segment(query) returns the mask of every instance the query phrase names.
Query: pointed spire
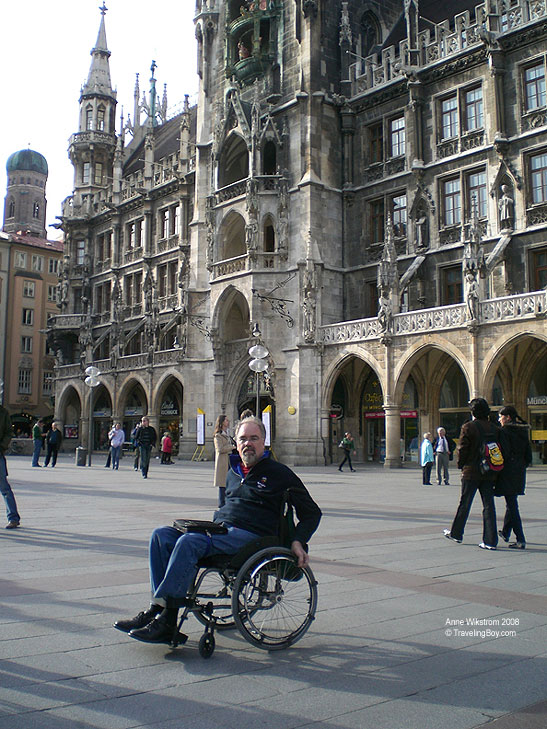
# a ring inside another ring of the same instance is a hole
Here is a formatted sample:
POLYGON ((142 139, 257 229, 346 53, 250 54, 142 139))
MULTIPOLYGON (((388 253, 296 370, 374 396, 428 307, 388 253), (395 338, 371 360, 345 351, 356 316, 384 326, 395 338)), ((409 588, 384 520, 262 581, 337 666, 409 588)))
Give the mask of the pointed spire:
POLYGON ((99 94, 115 97, 115 93, 112 89, 109 65, 109 58, 111 54, 107 45, 105 25, 105 14, 107 9, 103 1, 103 5, 100 9, 101 13, 101 18, 99 30, 95 47, 91 51, 92 59, 87 81, 82 89, 82 95, 99 94))

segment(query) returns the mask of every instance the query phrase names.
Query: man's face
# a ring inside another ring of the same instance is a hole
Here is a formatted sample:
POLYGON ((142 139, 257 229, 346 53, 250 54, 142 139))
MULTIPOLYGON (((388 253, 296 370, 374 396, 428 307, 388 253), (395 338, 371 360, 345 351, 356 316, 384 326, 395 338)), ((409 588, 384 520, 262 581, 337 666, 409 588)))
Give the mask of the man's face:
POLYGON ((237 438, 237 449, 243 463, 247 466, 252 466, 261 458, 264 453, 265 447, 265 442, 260 429, 256 423, 245 423, 238 429, 237 438))
POLYGON ((444 437, 446 432, 444 428, 440 428, 439 431, 439 435, 440 437, 444 437))
POLYGON ((149 421, 148 418, 143 417, 142 420, 142 425, 146 427, 149 425, 149 421))

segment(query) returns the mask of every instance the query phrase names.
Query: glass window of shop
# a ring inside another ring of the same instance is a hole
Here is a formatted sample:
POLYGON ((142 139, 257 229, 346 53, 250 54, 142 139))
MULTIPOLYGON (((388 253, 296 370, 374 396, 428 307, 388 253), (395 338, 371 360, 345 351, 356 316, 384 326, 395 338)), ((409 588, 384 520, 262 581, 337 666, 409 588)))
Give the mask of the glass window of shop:
POLYGON ((179 383, 172 383, 165 392, 161 400, 159 418, 159 427, 158 440, 161 444, 161 439, 165 432, 169 432, 173 446, 172 455, 178 455, 180 434, 180 425, 182 422, 182 408, 183 386, 179 383))
POLYGON ((528 391, 527 401, 527 405, 531 429, 532 465, 543 465, 547 463, 547 358, 543 358, 543 363, 538 363, 528 391))
POLYGON ((441 386, 439 408, 439 422, 436 427, 440 426, 444 427, 448 436, 457 442, 462 424, 470 419, 469 406, 469 391, 467 383, 462 371, 455 361, 449 369, 441 386))

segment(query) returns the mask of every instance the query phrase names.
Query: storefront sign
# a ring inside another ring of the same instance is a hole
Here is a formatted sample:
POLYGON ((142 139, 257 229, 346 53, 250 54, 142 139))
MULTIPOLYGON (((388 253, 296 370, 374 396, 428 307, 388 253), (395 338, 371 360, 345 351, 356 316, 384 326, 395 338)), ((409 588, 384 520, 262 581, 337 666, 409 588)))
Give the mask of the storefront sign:
POLYGON ((534 441, 543 441, 547 440, 547 430, 532 430, 531 433, 531 439, 534 441))
POLYGON ((547 405, 547 394, 542 396, 528 397, 527 400, 527 406, 547 405))
POLYGON ((129 417, 134 416, 143 415, 143 410, 142 406, 138 406, 136 407, 129 407, 124 410, 124 415, 129 417))
POLYGON ((178 406, 171 401, 164 401, 161 406, 160 410, 160 414, 164 416, 174 416, 179 414, 178 406))
MULTIPOLYGON (((368 419, 381 418, 385 417, 385 411, 365 411, 364 417, 368 419)), ((399 413, 401 418, 409 419, 410 418, 415 418, 419 415, 416 410, 403 410, 399 413)))

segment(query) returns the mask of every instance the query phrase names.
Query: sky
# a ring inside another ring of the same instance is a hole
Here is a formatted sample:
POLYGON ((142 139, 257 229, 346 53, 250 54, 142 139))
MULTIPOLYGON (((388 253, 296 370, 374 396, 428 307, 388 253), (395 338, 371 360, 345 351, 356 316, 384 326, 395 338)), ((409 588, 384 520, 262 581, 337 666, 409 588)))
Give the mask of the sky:
MULTIPOLYGON (((5 2, 0 12, 0 24, 3 30, 0 45, 0 62, 3 100, 0 104, 0 187, 2 203, 2 220, 7 186, 6 163, 11 153, 29 147, 44 155, 48 163, 49 173, 46 190, 47 206, 47 236, 53 239, 59 238, 59 231, 49 227, 61 213, 61 201, 72 193, 73 171, 67 152, 69 136, 78 131, 79 92, 88 75, 91 61, 90 51, 95 45, 100 24, 102 0, 56 0, 53 4, 40 0, 27 0, 27 2, 5 2)), ((195 0, 111 0, 106 2, 107 12, 105 17, 107 42, 110 53, 110 69, 112 85, 118 92, 117 116, 119 121, 122 105, 126 119, 129 112, 133 117, 133 98, 135 75, 139 73, 141 93, 149 88, 151 60, 156 60, 157 87, 160 99, 166 82, 169 109, 180 108, 186 94, 195 102, 198 85, 196 70, 196 45, 193 22, 195 0)))

